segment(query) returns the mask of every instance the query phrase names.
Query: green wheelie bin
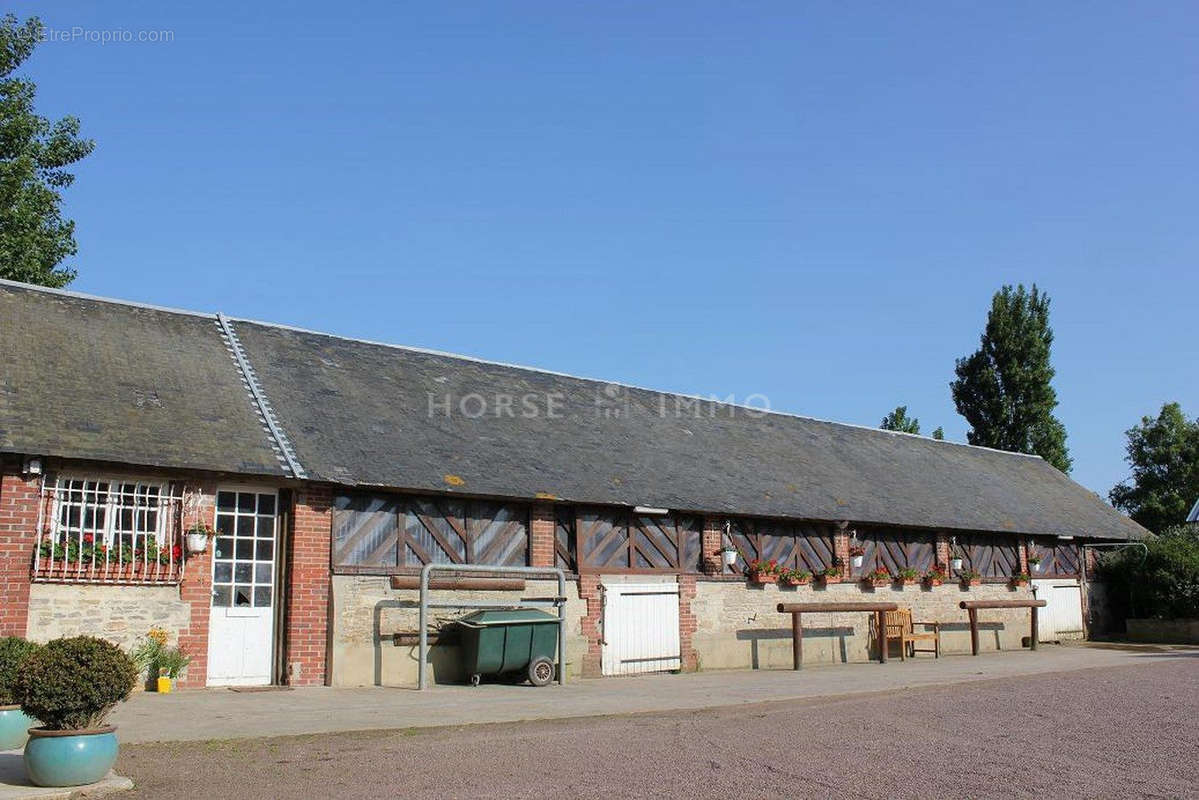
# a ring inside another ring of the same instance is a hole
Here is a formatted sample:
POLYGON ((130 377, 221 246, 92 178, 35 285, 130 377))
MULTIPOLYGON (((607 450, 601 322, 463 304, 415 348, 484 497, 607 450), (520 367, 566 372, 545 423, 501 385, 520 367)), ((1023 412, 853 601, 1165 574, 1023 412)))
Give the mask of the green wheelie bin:
POLYGON ((534 608, 519 608, 509 610, 480 610, 458 620, 463 668, 471 685, 478 685, 482 675, 523 674, 535 686, 546 686, 555 677, 554 658, 557 646, 559 618, 534 608))

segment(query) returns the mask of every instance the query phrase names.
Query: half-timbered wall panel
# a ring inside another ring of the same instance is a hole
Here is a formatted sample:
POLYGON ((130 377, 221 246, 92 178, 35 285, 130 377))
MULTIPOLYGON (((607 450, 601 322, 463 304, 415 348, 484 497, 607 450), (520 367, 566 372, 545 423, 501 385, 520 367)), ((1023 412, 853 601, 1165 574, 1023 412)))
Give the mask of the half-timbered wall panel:
POLYGON ((857 542, 865 550, 863 565, 857 574, 865 575, 880 567, 895 575, 900 569, 911 568, 923 573, 930 569, 935 561, 935 533, 889 528, 857 528, 857 542))
POLYGON ((1077 578, 1081 576, 1081 548, 1073 542, 1054 539, 1035 538, 1028 541, 1028 557, 1041 557, 1041 571, 1033 577, 1060 578, 1077 578))
POLYGON ((343 568, 349 571, 393 571, 404 568, 418 568, 428 563, 449 564, 525 565, 528 558, 528 509, 526 505, 450 498, 350 495, 335 498, 332 557, 334 569, 343 568))
MULTIPOLYGON (((731 518, 729 532, 734 545, 742 555, 745 563, 755 560, 767 561, 776 560, 780 566, 791 569, 801 569, 816 573, 832 565, 835 557, 832 528, 813 524, 789 523, 772 520, 745 518, 731 518)), ((735 572, 743 571, 744 563, 740 561, 732 567, 735 572)))
POLYGON ((1016 537, 996 534, 956 536, 958 551, 964 560, 964 567, 979 573, 984 578, 1009 578, 1019 572, 1019 555, 1016 537))
MULTIPOLYGON (((639 515, 621 510, 582 508, 577 510, 575 524, 580 550, 579 556, 581 568, 588 570, 624 570, 678 572, 701 572, 701 554, 702 522, 700 518, 687 515, 639 515)), ((560 523, 559 531, 567 527, 560 523)))
POLYGON ((570 572, 577 572, 577 560, 575 531, 576 521, 576 512, 573 507, 559 506, 556 509, 555 540, 555 546, 556 566, 570 572))

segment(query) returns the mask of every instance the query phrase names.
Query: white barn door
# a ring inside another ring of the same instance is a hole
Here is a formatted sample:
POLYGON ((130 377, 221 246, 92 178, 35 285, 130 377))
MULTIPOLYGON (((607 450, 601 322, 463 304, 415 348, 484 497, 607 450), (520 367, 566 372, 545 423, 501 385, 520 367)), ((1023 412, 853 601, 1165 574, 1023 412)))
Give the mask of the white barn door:
POLYGON ((620 675, 681 669, 679 626, 679 588, 677 583, 615 583, 604 585, 602 668, 603 675, 620 675))
POLYGON ((1081 585, 1074 579, 1042 579, 1033 581, 1035 597, 1047 601, 1047 606, 1040 610, 1038 639, 1042 642, 1048 642, 1084 638, 1081 585))

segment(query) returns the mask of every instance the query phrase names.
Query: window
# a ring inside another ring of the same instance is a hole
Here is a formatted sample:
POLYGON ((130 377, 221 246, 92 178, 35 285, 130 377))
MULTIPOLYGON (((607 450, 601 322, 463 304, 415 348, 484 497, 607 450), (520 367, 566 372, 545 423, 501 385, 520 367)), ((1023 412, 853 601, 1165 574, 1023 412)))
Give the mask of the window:
POLYGON ((109 580, 134 582, 178 579, 182 560, 182 550, 167 520, 172 517, 172 499, 163 483, 128 478, 80 477, 64 476, 58 478, 49 492, 53 501, 49 508, 51 522, 49 531, 39 543, 35 556, 35 577, 48 580, 109 580))
POLYGON ((275 557, 275 523, 276 497, 274 493, 223 490, 216 493, 216 537, 213 555, 213 607, 271 608, 275 557))

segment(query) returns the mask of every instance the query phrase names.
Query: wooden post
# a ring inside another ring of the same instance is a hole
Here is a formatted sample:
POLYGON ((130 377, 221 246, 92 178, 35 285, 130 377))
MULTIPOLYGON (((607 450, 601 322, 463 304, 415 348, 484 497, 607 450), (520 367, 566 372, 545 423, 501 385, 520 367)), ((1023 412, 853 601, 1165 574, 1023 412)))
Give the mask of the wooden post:
POLYGON ((979 637, 977 615, 977 610, 974 608, 969 608, 968 613, 971 638, 972 655, 977 656, 979 653, 979 637))
POLYGON ((1030 649, 1034 651, 1038 649, 1038 638, 1039 634, 1038 627, 1038 609, 1035 605, 1030 608, 1030 649))
POLYGON ((876 622, 877 626, 880 650, 880 663, 885 664, 888 660, 886 631, 885 628, 885 612, 880 610, 876 612, 876 622))
POLYGON ((797 671, 802 669, 802 649, 803 633, 801 616, 801 612, 793 612, 792 617, 793 647, 793 669, 797 671))

